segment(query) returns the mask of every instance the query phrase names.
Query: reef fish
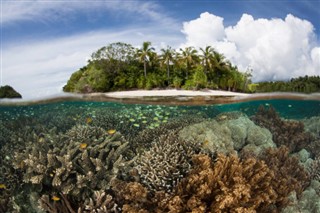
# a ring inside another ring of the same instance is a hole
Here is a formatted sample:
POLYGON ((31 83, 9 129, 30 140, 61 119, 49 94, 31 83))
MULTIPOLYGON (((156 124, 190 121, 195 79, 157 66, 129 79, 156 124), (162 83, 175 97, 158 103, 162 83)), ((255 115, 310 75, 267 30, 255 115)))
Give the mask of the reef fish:
POLYGON ((54 201, 59 201, 60 199, 60 198, 54 195, 54 197, 53 195, 51 199, 54 201))
POLYGON ((86 143, 82 143, 78 146, 82 149, 84 149, 88 146, 87 145, 86 143))
POLYGON ((87 117, 89 118, 86 118, 86 123, 89 124, 93 122, 91 121, 93 121, 91 117, 87 117))
POLYGON ((115 129, 111 129, 107 131, 108 134, 112 135, 117 132, 116 131, 115 129))

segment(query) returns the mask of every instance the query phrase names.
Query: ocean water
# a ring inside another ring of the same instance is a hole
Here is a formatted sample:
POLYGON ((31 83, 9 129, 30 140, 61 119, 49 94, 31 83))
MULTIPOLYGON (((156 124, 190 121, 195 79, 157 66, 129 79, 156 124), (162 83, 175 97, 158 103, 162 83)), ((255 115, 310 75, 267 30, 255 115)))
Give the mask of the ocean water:
POLYGON ((238 102, 229 104, 216 104, 200 106, 172 106, 76 100, 70 101, 56 101, 47 103, 17 104, 0 104, 0 212, 201 212, 320 212, 320 100, 311 100, 270 99, 238 102))

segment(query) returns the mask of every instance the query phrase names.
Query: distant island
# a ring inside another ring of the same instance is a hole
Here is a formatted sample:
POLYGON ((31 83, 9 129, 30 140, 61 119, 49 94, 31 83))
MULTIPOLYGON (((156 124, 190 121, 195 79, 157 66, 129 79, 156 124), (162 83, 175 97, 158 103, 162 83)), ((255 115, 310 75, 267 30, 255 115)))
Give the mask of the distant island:
POLYGON ((130 44, 118 42, 101 48, 92 54, 88 64, 72 74, 66 85, 63 87, 63 91, 68 92, 82 93, 103 92, 131 90, 138 89, 177 89, 194 90, 205 89, 222 90, 236 92, 252 93, 259 92, 274 92, 278 91, 287 92, 298 92, 309 93, 320 92, 320 76, 309 76, 294 78, 289 81, 268 82, 252 83, 251 79, 252 75, 250 70, 241 71, 234 65, 226 59, 224 55, 216 51, 213 47, 209 46, 202 48, 198 51, 193 47, 180 48, 178 52, 169 46, 157 53, 150 42, 143 42, 142 48, 138 49, 134 47, 130 44))
POLYGON ((0 89, 0 98, 22 98, 21 94, 20 94, 14 89, 10 86, 8 85, 4 85, 6 86, 1 86, 0 89))

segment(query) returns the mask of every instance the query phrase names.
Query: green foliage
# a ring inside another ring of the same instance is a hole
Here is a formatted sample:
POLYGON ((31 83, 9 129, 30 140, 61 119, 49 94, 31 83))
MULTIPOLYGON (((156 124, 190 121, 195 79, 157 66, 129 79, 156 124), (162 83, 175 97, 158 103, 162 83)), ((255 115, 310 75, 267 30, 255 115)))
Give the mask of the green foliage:
POLYGON ((140 49, 135 48, 128 44, 119 42, 113 43, 101 48, 92 54, 88 64, 84 67, 72 74, 66 85, 62 89, 67 92, 102 92, 133 89, 146 89, 161 88, 173 86, 176 88, 193 89, 198 89, 207 87, 214 89, 226 89, 236 91, 248 91, 248 83, 251 77, 241 72, 227 61, 223 55, 215 51, 212 47, 208 46, 199 53, 194 47, 188 47, 177 52, 169 47, 162 49, 159 56, 149 42, 144 42, 140 49))
POLYGON ((9 85, 5 85, 5 86, 0 87, 0 98, 22 98, 21 94, 20 94, 16 91, 10 86, 9 85))
POLYGON ((306 76, 304 77, 292 78, 291 80, 286 82, 282 81, 274 82, 261 82, 257 85, 256 90, 256 92, 273 92, 277 91, 284 92, 294 92, 311 93, 320 92, 320 76, 306 76))
POLYGON ((204 72, 202 66, 198 66, 195 70, 193 77, 193 84, 195 87, 195 89, 205 88, 207 85, 207 77, 204 72))
POLYGON ((177 76, 175 76, 173 80, 173 84, 176 89, 177 89, 181 88, 183 80, 183 79, 177 76))

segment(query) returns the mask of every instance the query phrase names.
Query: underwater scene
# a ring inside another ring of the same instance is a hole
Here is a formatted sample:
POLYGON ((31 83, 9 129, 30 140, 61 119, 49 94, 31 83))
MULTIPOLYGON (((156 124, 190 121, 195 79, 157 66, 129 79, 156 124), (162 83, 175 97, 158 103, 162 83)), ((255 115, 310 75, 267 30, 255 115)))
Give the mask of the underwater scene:
POLYGON ((53 213, 153 212, 286 212, 320 212, 320 100, 257 100, 226 104, 217 104, 198 106, 179 106, 134 104, 94 101, 73 100, 48 103, 35 103, 27 105, 0 104, 0 212, 53 213))

